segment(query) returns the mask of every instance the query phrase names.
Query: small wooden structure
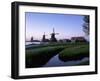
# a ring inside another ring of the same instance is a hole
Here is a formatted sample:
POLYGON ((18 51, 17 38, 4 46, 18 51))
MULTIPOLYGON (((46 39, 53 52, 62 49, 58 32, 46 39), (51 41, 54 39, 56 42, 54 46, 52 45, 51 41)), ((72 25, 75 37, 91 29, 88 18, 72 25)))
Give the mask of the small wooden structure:
POLYGON ((86 39, 83 37, 72 37, 71 40, 71 42, 86 42, 86 39))

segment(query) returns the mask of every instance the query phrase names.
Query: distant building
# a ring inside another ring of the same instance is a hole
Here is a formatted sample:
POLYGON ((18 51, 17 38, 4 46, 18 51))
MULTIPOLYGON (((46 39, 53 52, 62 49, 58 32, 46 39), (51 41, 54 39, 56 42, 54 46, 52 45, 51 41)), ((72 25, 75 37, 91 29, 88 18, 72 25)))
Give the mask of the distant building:
POLYGON ((71 42, 71 40, 69 39, 65 39, 66 42, 71 42))
POLYGON ((83 37, 72 37, 71 40, 71 42, 86 42, 86 39, 83 37))
POLYGON ((64 42, 62 43, 71 42, 71 40, 69 39, 60 39, 59 42, 64 42))
POLYGON ((32 36, 29 42, 41 42, 38 40, 34 40, 32 36))

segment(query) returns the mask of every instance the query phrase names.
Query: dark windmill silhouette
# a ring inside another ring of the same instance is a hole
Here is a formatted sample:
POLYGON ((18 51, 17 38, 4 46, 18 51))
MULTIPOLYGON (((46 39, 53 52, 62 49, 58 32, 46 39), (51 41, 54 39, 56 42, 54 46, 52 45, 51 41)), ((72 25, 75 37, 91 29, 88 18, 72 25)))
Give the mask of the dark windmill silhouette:
POLYGON ((57 42, 57 40, 55 36, 56 35, 60 34, 59 33, 55 33, 55 29, 53 27, 53 33, 51 33, 51 36, 50 41, 53 42, 57 42))
POLYGON ((46 38, 47 34, 46 36, 44 31, 44 34, 42 38, 42 42, 46 42, 46 38))
POLYGON ((33 38, 32 36, 30 41, 33 42, 33 38))

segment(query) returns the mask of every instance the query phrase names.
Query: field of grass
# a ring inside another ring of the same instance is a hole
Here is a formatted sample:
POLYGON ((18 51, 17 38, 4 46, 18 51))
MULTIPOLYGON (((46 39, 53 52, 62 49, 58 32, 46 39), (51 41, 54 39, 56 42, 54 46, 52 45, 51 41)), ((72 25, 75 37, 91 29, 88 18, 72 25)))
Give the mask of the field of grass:
POLYGON ((89 57, 89 45, 79 45, 79 46, 68 48, 65 49, 59 53, 59 59, 61 59, 63 61, 76 60, 82 59, 84 57, 89 57))
POLYGON ((52 47, 48 46, 50 47, 44 47, 35 49, 31 50, 33 49, 30 50, 26 50, 26 68, 33 67, 39 67, 47 63, 49 60, 51 58, 55 55, 61 51, 65 48, 67 47, 65 46, 60 46, 52 47))
POLYGON ((26 63, 26 68, 40 67, 46 64, 51 58, 57 54, 59 54, 59 56, 60 60, 64 61, 76 59, 76 58, 78 59, 85 56, 89 56, 89 48, 87 43, 62 43, 64 44, 60 43, 56 43, 54 44, 40 45, 36 46, 32 46, 28 48, 26 48, 26 58, 25 56, 26 60, 25 59, 26 63))
POLYGON ((28 45, 26 46, 26 50, 30 49, 28 50, 39 48, 52 46, 54 47, 55 46, 64 46, 62 45, 66 46, 64 45, 70 46, 83 45, 87 43, 82 42, 84 43, 77 42, 79 43, 51 43, 44 45, 46 44, 34 45, 30 45, 32 46, 28 45))

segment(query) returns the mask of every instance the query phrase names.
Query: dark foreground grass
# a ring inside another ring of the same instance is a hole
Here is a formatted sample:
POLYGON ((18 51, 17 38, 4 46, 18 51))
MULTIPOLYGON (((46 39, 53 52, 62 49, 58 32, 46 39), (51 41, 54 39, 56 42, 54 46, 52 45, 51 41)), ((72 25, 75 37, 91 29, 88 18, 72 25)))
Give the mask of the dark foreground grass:
POLYGON ((40 67, 47 63, 49 60, 50 59, 55 55, 61 51, 65 48, 67 47, 65 46, 56 46, 54 47, 46 47, 35 49, 31 50, 33 49, 29 50, 26 50, 26 68, 40 67))
POLYGON ((77 60, 81 59, 85 57, 89 57, 89 45, 79 45, 79 46, 68 48, 65 49, 59 53, 59 59, 63 61, 76 60, 77 60))
POLYGON ((44 45, 34 46, 27 48, 26 49, 26 55, 25 57, 26 61, 25 59, 26 65, 25 63, 26 68, 43 67, 42 66, 44 65, 54 56, 57 54, 59 54, 59 56, 60 60, 64 61, 76 59, 77 58, 78 60, 81 56, 82 58, 84 54, 84 56, 89 56, 89 50, 88 50, 89 48, 87 43, 71 43, 65 44, 67 43, 63 44, 65 43, 61 44, 52 44, 44 45))

